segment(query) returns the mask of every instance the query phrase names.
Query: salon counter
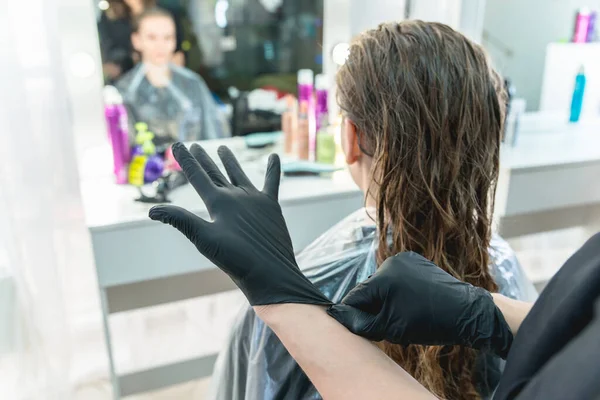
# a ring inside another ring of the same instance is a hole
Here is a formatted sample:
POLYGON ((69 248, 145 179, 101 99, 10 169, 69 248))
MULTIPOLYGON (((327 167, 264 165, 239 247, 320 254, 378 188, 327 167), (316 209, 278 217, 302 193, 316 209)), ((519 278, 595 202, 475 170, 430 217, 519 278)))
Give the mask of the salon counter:
MULTIPOLYGON (((114 286, 199 271, 212 266, 175 230, 149 219, 148 212, 153 205, 133 201, 139 196, 137 188, 113 184, 111 177, 81 182, 87 223, 92 236, 101 285, 114 286)), ((362 205, 362 195, 346 171, 340 171, 327 178, 311 177, 292 178, 282 177, 280 192, 280 202, 290 230, 295 249, 300 250, 332 225, 362 205)), ((218 160, 216 153, 218 145, 227 144, 238 157, 248 176, 258 188, 262 188, 268 153, 263 150, 246 150, 243 140, 236 138, 203 142, 203 146, 214 159, 218 160)), ((209 219, 207 211, 200 198, 191 185, 186 185, 174 190, 169 197, 173 204, 189 209, 204 218, 209 219)))
MULTIPOLYGON (((221 292, 234 288, 230 280, 197 252, 195 248, 174 229, 149 220, 147 216, 151 205, 134 202, 138 189, 113 184, 111 177, 94 176, 83 180, 81 187, 87 222, 92 239, 105 320, 105 330, 111 358, 112 381, 116 391, 115 398, 154 389, 211 374, 215 355, 119 376, 112 363, 112 351, 108 322, 109 314, 221 292)), ((501 173, 496 202, 501 234, 507 238, 568 227, 586 225, 600 227, 600 132, 576 132, 571 134, 520 135, 514 147, 503 148, 501 155, 501 173)), ((346 171, 339 171, 328 177, 281 178, 280 201, 296 251, 300 250, 328 228, 362 205, 362 195, 346 171)), ((258 188, 262 187, 267 152, 246 149, 242 138, 203 142, 208 153, 216 156, 217 146, 227 144, 238 157, 248 175, 258 188)), ((170 198, 174 204, 190 209, 202 217, 208 218, 208 213, 199 197, 190 185, 175 189, 170 198)))
MULTIPOLYGON (((527 215, 539 214, 600 203, 600 132, 574 132, 567 134, 529 134, 520 136, 516 147, 502 149, 501 166, 503 179, 509 179, 507 184, 500 183, 497 195, 497 211, 501 223, 500 228, 504 236, 510 237, 547 230, 543 227, 529 226, 509 220, 527 215)), ((98 264, 108 266, 98 269, 102 285, 113 286, 197 271, 210 266, 207 261, 200 259, 196 250, 179 236, 178 232, 150 220, 147 216, 151 205, 133 201, 138 195, 136 188, 113 184, 111 176, 95 177, 82 181, 82 191, 87 224, 92 235, 98 264), (179 262, 173 265, 172 260, 174 254, 178 254, 179 262)), ((308 177, 282 178, 280 200, 296 250, 300 250, 333 224, 362 205, 362 195, 346 171, 338 171, 331 178, 308 177)), ((267 151, 247 150, 241 138, 203 142, 207 151, 217 159, 216 150, 220 144, 227 144, 238 156, 250 178, 258 187, 262 187, 267 151)), ((173 203, 191 210, 206 218, 208 214, 202 202, 191 186, 187 185, 175 190, 170 197, 173 203)))
POLYGON ((588 226, 591 230, 600 229, 599 221, 600 217, 600 125, 591 129, 573 130, 567 133, 534 133, 521 135, 514 147, 502 149, 501 171, 509 176, 509 184, 504 188, 500 183, 497 201, 502 206, 496 209, 499 216, 501 234, 507 238, 578 226, 588 226))

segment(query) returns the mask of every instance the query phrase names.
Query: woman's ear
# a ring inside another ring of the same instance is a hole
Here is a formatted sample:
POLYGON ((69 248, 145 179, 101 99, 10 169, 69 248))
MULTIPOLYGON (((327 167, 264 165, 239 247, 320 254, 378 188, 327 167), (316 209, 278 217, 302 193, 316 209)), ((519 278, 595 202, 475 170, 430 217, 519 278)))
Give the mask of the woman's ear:
POLYGON ((358 131, 355 124, 349 118, 345 118, 343 123, 342 130, 342 144, 343 150, 346 158, 346 162, 349 166, 353 164, 360 160, 362 153, 359 144, 358 131))

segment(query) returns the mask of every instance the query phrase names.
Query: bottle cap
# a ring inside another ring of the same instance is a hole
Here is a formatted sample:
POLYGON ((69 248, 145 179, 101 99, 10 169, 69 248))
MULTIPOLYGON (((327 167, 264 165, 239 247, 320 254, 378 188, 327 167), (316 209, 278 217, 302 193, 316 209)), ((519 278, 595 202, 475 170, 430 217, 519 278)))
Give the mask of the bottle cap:
POLYGON ((327 90, 328 88, 328 80, 326 75, 322 74, 317 74, 315 80, 315 86, 316 90, 327 90))
POLYGON ((314 75, 313 71, 309 69, 303 69, 299 70, 297 75, 298 85, 313 85, 314 75))
POLYGON ((108 85, 103 88, 103 93, 104 103, 107 105, 114 105, 123 104, 123 100, 121 95, 118 90, 113 86, 108 85))
POLYGON ((577 10, 578 15, 587 16, 591 14, 591 9, 590 9, 586 7, 582 7, 577 10))

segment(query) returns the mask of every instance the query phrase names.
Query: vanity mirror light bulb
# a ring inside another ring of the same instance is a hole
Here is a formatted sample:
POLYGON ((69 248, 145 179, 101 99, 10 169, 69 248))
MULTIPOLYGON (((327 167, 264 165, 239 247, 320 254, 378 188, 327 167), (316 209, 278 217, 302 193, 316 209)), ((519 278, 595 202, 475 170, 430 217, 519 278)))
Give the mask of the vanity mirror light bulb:
POLYGON ((344 65, 350 53, 350 45, 347 43, 338 43, 333 47, 332 52, 332 60, 336 65, 340 66, 344 65))

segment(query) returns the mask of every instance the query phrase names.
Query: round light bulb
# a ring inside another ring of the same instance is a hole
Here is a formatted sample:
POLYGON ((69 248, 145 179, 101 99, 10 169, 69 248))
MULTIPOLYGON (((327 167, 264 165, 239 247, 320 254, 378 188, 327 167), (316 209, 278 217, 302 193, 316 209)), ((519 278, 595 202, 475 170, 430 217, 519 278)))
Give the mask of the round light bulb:
POLYGON ((334 63, 340 66, 344 65, 349 55, 350 51, 350 45, 347 43, 338 43, 333 47, 332 54, 332 59, 334 63))
POLYGON ((108 1, 106 0, 100 0, 98 3, 98 8, 103 11, 107 10, 110 6, 108 1))

